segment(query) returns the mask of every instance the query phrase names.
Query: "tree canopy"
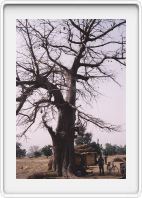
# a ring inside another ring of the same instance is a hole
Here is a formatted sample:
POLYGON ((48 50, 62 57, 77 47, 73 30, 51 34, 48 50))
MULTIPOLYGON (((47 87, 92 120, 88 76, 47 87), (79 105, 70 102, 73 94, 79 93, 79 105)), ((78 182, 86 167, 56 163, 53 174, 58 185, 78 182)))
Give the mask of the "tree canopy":
POLYGON ((17 59, 16 64, 17 106, 16 114, 18 115, 18 124, 25 124, 25 128, 23 131, 23 135, 37 120, 37 119, 44 123, 43 119, 49 123, 53 119, 57 119, 57 108, 67 102, 76 110, 76 124, 87 122, 91 122, 96 126, 105 130, 114 130, 117 128, 111 124, 106 123, 101 119, 85 113, 81 104, 82 99, 88 102, 91 98, 95 98, 100 93, 97 89, 98 82, 104 79, 110 79, 116 83, 120 83, 116 81, 113 71, 108 65, 117 64, 118 62, 121 66, 125 66, 125 26, 126 20, 103 19, 91 19, 47 20, 42 19, 40 20, 17 20, 17 59), (77 82, 75 85, 73 81, 77 82))

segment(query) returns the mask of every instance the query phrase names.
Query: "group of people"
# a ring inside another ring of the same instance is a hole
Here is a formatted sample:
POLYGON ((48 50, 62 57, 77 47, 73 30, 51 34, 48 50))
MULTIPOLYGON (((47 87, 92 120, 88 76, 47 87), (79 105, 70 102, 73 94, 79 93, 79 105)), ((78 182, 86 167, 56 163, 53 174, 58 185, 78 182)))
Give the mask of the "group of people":
MULTIPOLYGON (((108 172, 106 173, 112 174, 112 171, 114 171, 118 170, 118 168, 114 163, 114 161, 110 162, 107 162, 107 157, 108 157, 107 155, 103 156, 102 155, 101 153, 100 155, 97 160, 98 161, 96 161, 99 168, 99 175, 101 176, 105 175, 104 166, 104 165, 108 166, 106 167, 108 172)), ((84 163, 83 159, 82 159, 80 164, 78 165, 76 165, 76 169, 75 171, 77 176, 85 176, 87 174, 86 169, 85 163, 84 163)), ((124 162, 120 164, 120 172, 123 180, 124 179, 126 178, 126 163, 124 162)))
MULTIPOLYGON (((100 155, 97 161, 97 163, 99 167, 99 173, 100 175, 104 175, 104 164, 108 165, 107 166, 107 170, 111 175, 111 172, 113 168, 117 168, 118 171, 118 169, 116 165, 115 167, 113 160, 112 162, 108 162, 107 164, 107 156, 103 156, 105 157, 103 159, 102 155, 100 155)), ((125 179, 126 177, 126 162, 122 162, 121 164, 120 162, 120 172, 122 177, 120 178, 125 179)))

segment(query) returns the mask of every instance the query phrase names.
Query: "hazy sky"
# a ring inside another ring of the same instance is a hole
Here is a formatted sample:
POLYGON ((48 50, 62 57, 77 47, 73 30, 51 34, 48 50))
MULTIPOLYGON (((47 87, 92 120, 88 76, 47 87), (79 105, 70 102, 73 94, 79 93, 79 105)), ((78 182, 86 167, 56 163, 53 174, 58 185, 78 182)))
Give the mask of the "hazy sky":
MULTIPOLYGON (((113 67, 113 70, 116 75, 116 77, 117 81, 122 85, 120 86, 119 86, 111 80, 105 80, 101 82, 98 83, 99 89, 98 89, 102 94, 103 95, 99 95, 94 101, 90 101, 90 105, 84 104, 82 100, 81 102, 83 107, 85 111, 86 112, 95 116, 96 117, 100 118, 106 122, 117 125, 121 125, 121 131, 119 132, 109 132, 111 133, 101 131, 94 126, 90 124, 88 124, 87 128, 87 132, 91 132, 93 135, 93 140, 96 141, 99 139, 100 144, 111 143, 111 144, 124 145, 126 144, 125 118, 125 107, 126 109, 125 100, 125 90, 126 76, 125 68, 122 68, 118 63, 114 62, 108 62, 108 66, 106 67, 113 67)), ((23 148, 24 148, 28 149, 30 146, 37 145, 42 148, 44 145, 51 144, 51 138, 46 129, 37 127, 38 125, 37 123, 35 127, 34 125, 27 134, 27 139, 24 138, 24 137, 19 140, 18 141, 22 143, 23 148)), ((18 41, 17 46, 20 46, 19 38, 18 41)), ((19 128, 17 132, 20 132, 19 128)), ((115 34, 117 35, 117 31, 115 34)))

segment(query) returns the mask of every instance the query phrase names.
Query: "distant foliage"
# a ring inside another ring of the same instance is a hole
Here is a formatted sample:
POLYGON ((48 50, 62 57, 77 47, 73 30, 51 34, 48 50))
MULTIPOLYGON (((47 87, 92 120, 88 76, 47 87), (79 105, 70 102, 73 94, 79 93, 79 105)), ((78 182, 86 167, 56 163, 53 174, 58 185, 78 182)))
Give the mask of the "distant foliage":
POLYGON ((40 157, 42 155, 41 151, 35 151, 34 153, 34 157, 40 157))
POLYGON ((39 146, 35 145, 34 145, 30 147, 29 150, 28 156, 31 157, 40 157, 42 154, 40 149, 39 146))
POLYGON ((81 135, 80 136, 79 134, 75 140, 76 145, 90 144, 92 139, 92 134, 90 133, 85 133, 81 135))
POLYGON ((103 149, 103 153, 106 155, 111 155, 122 154, 126 154, 126 146, 127 145, 123 146, 112 145, 108 143, 104 146, 106 147, 103 149))
POLYGON ((42 154, 46 156, 51 156, 52 154, 52 146, 50 145, 46 146, 44 146, 41 150, 42 154))
POLYGON ((93 141, 93 142, 90 143, 90 147, 99 155, 101 154, 101 149, 102 149, 99 143, 97 143, 93 141))
POLYGON ((39 151, 39 146, 35 145, 31 146, 30 145, 29 152, 32 154, 34 154, 34 152, 39 151))
POLYGON ((78 133, 78 134, 75 140, 75 144, 78 145, 84 145, 84 144, 88 145, 90 149, 98 154, 98 155, 101 154, 102 148, 100 144, 95 142, 94 140, 92 143, 92 133, 88 133, 84 131, 86 131, 86 128, 84 127, 80 127, 78 133))
POLYGON ((21 143, 17 142, 16 143, 16 158, 21 158, 26 156, 26 150, 25 149, 21 149, 21 145, 22 147, 21 143))

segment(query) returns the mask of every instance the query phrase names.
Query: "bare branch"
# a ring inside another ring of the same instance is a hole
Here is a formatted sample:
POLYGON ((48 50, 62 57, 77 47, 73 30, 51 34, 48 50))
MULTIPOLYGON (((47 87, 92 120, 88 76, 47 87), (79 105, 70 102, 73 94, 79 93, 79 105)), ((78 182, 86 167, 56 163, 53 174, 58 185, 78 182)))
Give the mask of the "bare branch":
MULTIPOLYGON (((125 61, 126 51, 125 47, 126 43, 125 34, 125 25, 126 21, 121 19, 103 19, 81 19, 47 20, 24 20, 22 19, 17 21, 18 36, 20 36, 20 43, 18 43, 16 67, 17 105, 16 113, 19 117, 18 123, 22 124, 26 123, 27 127, 23 133, 24 135, 36 121, 36 116, 38 115, 41 122, 48 130, 52 137, 55 133, 51 127, 47 123, 46 112, 50 115, 53 113, 51 108, 55 109, 54 114, 60 114, 66 102, 76 111, 77 110, 76 103, 82 97, 86 103, 90 105, 90 101, 92 98, 96 100, 96 98, 100 93, 97 83, 104 79, 110 79, 119 85, 114 74, 116 70, 110 69, 112 63, 119 66, 126 66, 125 61), (42 108, 45 114, 43 116, 38 113, 42 108), (114 30, 119 30, 116 36, 114 30), (111 61, 110 65, 107 64, 111 61)), ((93 116, 79 112, 79 118, 85 122, 90 122, 103 130, 110 131, 117 131, 117 127, 107 123, 98 118, 94 118, 93 116)), ((76 122, 74 114, 72 123, 76 122)))
POLYGON ((90 46, 87 48, 97 48, 105 46, 111 44, 120 44, 118 45, 126 44, 126 42, 112 41, 111 41, 98 45, 90 46))
POLYGON ((86 114, 82 112, 79 111, 79 117, 82 118, 82 119, 88 121, 86 122, 90 122, 99 128, 103 130, 108 132, 115 131, 119 131, 120 127, 121 126, 117 126, 107 123, 106 123, 102 120, 99 118, 95 118, 92 116, 88 114, 86 114))
POLYGON ((42 119, 44 125, 48 130, 52 138, 55 138, 55 133, 52 128, 53 127, 48 126, 46 121, 45 118, 45 114, 44 116, 43 114, 42 119))
POLYGON ((126 23, 125 19, 124 21, 123 21, 119 23, 114 25, 110 28, 101 34, 97 36, 94 38, 90 38, 87 40, 91 41, 95 41, 103 37, 108 34, 108 33, 112 31, 116 28, 126 23))
POLYGON ((26 100, 29 96, 30 95, 31 95, 34 89, 38 88, 38 86, 36 85, 33 86, 28 88, 27 89, 19 98, 18 96, 18 101, 20 101, 19 105, 18 106, 16 112, 16 114, 17 116, 23 106, 26 100))

